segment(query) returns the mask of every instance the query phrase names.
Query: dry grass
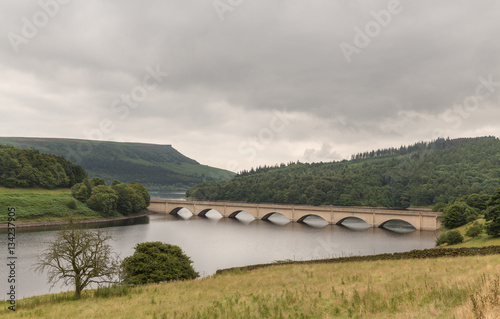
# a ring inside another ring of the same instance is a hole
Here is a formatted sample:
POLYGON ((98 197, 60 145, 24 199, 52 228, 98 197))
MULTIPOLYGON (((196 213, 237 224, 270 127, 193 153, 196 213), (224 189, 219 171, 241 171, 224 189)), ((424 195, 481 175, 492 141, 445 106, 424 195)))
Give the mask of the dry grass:
POLYGON ((493 313, 498 309, 498 278, 488 275, 500 273, 500 255, 486 256, 413 260, 358 262, 338 264, 281 265, 250 271, 237 271, 198 280, 144 286, 131 289, 119 297, 97 298, 90 292, 86 292, 85 298, 77 301, 71 300, 67 294, 41 296, 18 301, 18 310, 14 313, 6 310, 7 304, 2 304, 0 314, 2 318, 197 318, 437 318, 461 318, 472 313, 472 318, 479 307, 493 313))

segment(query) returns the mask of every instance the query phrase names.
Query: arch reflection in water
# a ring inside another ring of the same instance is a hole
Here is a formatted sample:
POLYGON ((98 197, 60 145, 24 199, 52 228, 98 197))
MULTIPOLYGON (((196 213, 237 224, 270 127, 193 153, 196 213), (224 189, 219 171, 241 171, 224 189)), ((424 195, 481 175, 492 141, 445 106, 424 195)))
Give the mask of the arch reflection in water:
POLYGON ((173 210, 171 214, 180 217, 180 218, 185 220, 190 218, 194 215, 192 212, 185 208, 178 208, 180 209, 176 209, 175 212, 173 210))
POLYGON ((311 214, 303 217, 297 221, 299 223, 303 223, 309 226, 317 228, 322 228, 330 224, 324 219, 323 218, 313 214, 311 214))
POLYGON ((201 214, 201 213, 197 216, 203 216, 211 220, 219 220, 223 218, 222 214, 216 210, 212 209, 210 209, 202 215, 201 214))
POLYGON ((235 219, 239 221, 244 224, 249 224, 255 220, 254 216, 248 212, 247 212, 243 210, 239 210, 241 211, 236 211, 231 214, 230 214, 229 218, 235 219))
POLYGON ((347 217, 336 224, 340 225, 352 230, 365 230, 372 227, 368 224, 368 223, 361 219, 356 217, 347 217))
POLYGON ((407 233, 416 231, 415 227, 406 221, 395 219, 388 221, 381 225, 379 227, 387 230, 399 233, 407 233))
POLYGON ((282 226, 287 224, 291 222, 289 219, 282 214, 280 213, 272 213, 263 217, 262 220, 271 222, 271 223, 282 226))

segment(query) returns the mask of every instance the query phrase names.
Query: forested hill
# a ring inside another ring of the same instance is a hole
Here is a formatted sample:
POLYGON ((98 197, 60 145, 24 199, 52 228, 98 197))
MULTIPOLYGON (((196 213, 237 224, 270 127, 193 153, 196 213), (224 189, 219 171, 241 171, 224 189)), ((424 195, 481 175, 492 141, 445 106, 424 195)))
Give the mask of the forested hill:
POLYGON ((353 155, 350 161, 323 163, 292 163, 271 167, 263 167, 242 172, 228 181, 202 183, 190 189, 187 195, 196 199, 319 205, 372 206, 398 207, 419 206, 428 206, 440 202, 449 202, 457 197, 475 193, 479 194, 492 193, 500 186, 500 140, 495 137, 482 137, 478 138, 441 139, 431 142, 421 142, 410 146, 380 150, 353 155))
POLYGON ((76 183, 82 182, 87 175, 83 168, 61 157, 41 153, 35 150, 24 150, 4 145, 0 145, 0 186, 8 187, 35 188, 33 187, 50 189, 57 188, 65 188, 73 186, 76 183))
POLYGON ((81 166, 87 171, 89 178, 98 177, 105 179, 108 184, 117 179, 123 182, 139 182, 149 189, 186 188, 205 181, 218 180, 235 176, 232 172, 199 164, 198 162, 183 155, 169 145, 160 145, 136 143, 127 143, 47 138, 12 138, 0 137, 0 143, 26 149, 35 149, 45 153, 62 156, 81 166))

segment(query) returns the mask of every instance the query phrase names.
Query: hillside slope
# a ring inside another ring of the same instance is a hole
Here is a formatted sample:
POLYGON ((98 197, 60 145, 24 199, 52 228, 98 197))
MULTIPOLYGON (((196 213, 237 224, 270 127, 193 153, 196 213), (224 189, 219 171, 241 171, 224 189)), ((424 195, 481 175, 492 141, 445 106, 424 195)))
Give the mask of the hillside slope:
POLYGON ((186 188, 205 181, 218 180, 232 177, 234 173, 224 170, 200 164, 196 161, 181 154, 170 145, 162 145, 135 143, 128 143, 51 138, 30 138, 0 137, 0 144, 10 145, 18 148, 35 149, 41 152, 64 157, 83 167, 87 171, 89 178, 96 176, 103 178, 109 183, 115 178, 123 182, 138 182, 150 189, 186 188))
POLYGON ((242 172, 229 181, 209 182, 196 186, 189 190, 187 195, 196 199, 299 204, 324 205, 405 207, 412 206, 428 206, 440 202, 449 202, 457 197, 474 193, 483 194, 493 193, 496 188, 500 187, 500 140, 495 137, 481 137, 479 138, 441 139, 431 142, 422 142, 409 146, 380 150, 357 154, 349 161, 310 164, 298 163, 283 164, 273 167, 263 167, 242 172))

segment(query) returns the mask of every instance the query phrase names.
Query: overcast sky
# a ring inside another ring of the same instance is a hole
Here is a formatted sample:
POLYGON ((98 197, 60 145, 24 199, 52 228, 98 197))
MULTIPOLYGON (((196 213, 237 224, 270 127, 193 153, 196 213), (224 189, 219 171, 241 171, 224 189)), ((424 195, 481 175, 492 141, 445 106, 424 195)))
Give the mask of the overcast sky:
POLYGON ((20 1, 0 0, 0 136, 86 138, 114 141, 170 144, 179 151, 203 164, 234 170, 291 161, 329 161, 347 158, 354 153, 445 137, 500 136, 500 1, 422 1, 282 0, 126 1, 62 0, 20 1))

